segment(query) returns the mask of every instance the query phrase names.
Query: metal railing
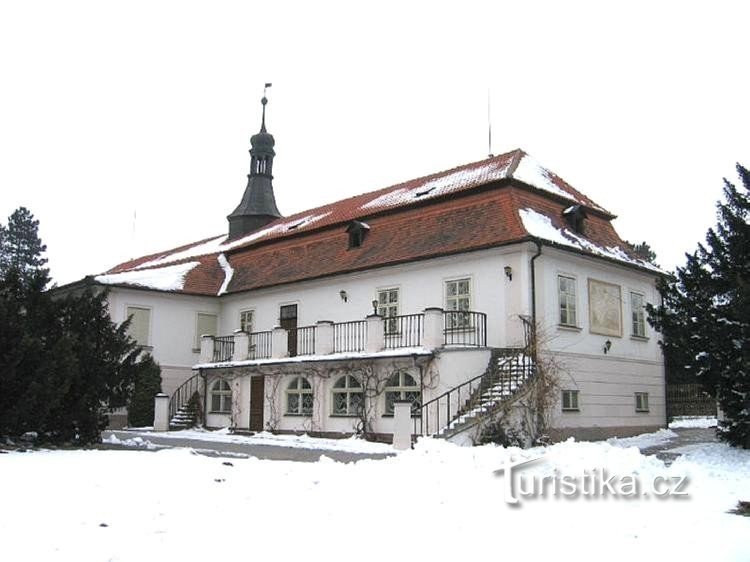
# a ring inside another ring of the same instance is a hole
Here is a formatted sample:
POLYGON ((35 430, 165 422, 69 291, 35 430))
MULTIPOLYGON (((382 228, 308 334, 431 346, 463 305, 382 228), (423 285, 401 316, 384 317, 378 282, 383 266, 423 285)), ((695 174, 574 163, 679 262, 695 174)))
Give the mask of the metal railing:
POLYGON ((385 349, 393 349, 407 347, 417 347, 422 345, 422 338, 424 330, 424 314, 414 314, 384 317, 383 320, 385 340, 385 349))
POLYGON ((360 352, 366 350, 367 326, 367 322, 363 320, 359 321, 355 321, 336 323, 333 326, 333 332, 334 336, 333 349, 334 353, 351 352, 360 352))
POLYGON ((491 367, 484 373, 465 382, 422 404, 419 417, 414 419, 414 433, 429 435, 447 431, 458 432, 463 429, 467 429, 492 412, 501 402, 514 396, 535 373, 536 367, 534 359, 526 353, 526 349, 510 349, 501 350, 504 355, 499 361, 493 356, 491 367), (463 420, 464 426, 459 425, 463 420))
POLYGON ((201 398, 200 402, 202 405, 202 397, 204 390, 204 382, 200 374, 196 374, 180 385, 170 398, 169 405, 169 421, 173 420, 179 409, 186 405, 196 392, 201 398))
POLYGON ((212 362, 222 362, 231 361, 234 350, 234 336, 224 336, 220 337, 214 337, 213 339, 214 345, 212 362))
POLYGON ((296 338, 296 350, 290 348, 290 356, 315 355, 315 340, 316 326, 299 327, 288 330, 289 338, 296 338))
POLYGON ((467 346, 486 347, 487 343, 487 335, 486 331, 487 323, 487 318, 485 313, 473 311, 446 311, 444 313, 444 341, 445 345, 467 346))
POLYGON ((271 357, 272 351, 272 331, 263 331, 261 332, 253 332, 249 334, 249 341, 248 358, 252 360, 259 359, 267 359, 271 357))

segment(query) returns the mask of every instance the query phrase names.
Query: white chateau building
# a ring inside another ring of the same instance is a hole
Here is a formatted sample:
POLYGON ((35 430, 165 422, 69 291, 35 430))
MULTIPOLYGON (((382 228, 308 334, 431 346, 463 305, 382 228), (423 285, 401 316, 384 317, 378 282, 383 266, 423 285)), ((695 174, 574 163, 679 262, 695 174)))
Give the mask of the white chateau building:
POLYGON ((555 363, 557 368, 543 370, 556 381, 542 401, 552 438, 639 434, 665 425, 665 380, 662 353, 645 318, 644 304, 659 302, 655 283, 661 271, 637 257, 610 224, 614 216, 518 150, 283 218, 276 207, 272 184, 274 139, 265 129, 265 97, 262 130, 251 138, 251 170, 241 203, 229 217, 229 233, 124 263, 78 283, 108 287, 111 316, 119 323, 132 316, 131 335, 159 361, 175 426, 191 416, 208 427, 341 434, 363 433, 388 440, 393 432, 393 411, 396 400, 412 401, 414 433, 477 439, 488 426, 510 420, 506 413, 533 394, 542 364, 555 363))

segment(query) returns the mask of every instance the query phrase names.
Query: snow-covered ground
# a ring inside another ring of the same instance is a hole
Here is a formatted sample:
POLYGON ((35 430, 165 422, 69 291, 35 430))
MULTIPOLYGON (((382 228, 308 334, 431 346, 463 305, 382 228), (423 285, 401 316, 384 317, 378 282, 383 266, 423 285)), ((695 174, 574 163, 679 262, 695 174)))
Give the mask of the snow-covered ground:
POLYGON ((676 418, 669 423, 669 428, 672 429, 699 428, 703 429, 717 426, 717 418, 708 416, 681 416, 683 417, 676 418))
POLYGON ((131 446, 149 446, 148 437, 157 437, 162 439, 203 441, 215 443, 232 443, 237 444, 275 446, 369 454, 394 453, 393 447, 389 444, 371 442, 357 437, 338 439, 312 438, 306 435, 278 435, 267 432, 261 432, 251 436, 233 434, 227 429, 212 431, 197 429, 170 432, 150 432, 145 436, 136 437, 132 439, 122 439, 112 435, 105 439, 107 443, 131 446))
POLYGON ((326 459, 313 463, 206 457, 187 449, 99 451, 59 451, 0 454, 0 473, 3 479, 0 531, 3 561, 111 561, 272 559, 279 560, 545 560, 609 560, 750 561, 750 518, 726 513, 741 500, 750 500, 750 451, 737 451, 719 443, 693 447, 669 466, 624 444, 567 442, 526 451, 489 446, 463 449, 440 440, 424 439, 414 449, 383 460, 365 460, 345 465, 326 459), (688 476, 687 497, 658 499, 650 495, 633 498, 529 498, 512 507, 504 501, 505 477, 494 474, 507 460, 540 457, 545 459, 523 469, 524 475, 578 475, 582 470, 605 469, 614 475, 635 475, 644 480, 688 476))

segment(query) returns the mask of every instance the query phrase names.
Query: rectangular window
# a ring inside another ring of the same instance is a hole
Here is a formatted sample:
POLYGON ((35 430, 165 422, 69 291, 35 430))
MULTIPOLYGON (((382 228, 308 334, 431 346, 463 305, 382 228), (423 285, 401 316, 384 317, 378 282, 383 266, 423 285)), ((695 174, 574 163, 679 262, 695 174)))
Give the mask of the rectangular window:
POLYGON ((562 390, 562 411, 579 411, 579 390, 562 390))
POLYGON ((576 280, 575 278, 559 275, 558 278, 558 286, 560 313, 559 320, 560 325, 577 327, 577 311, 576 280))
POLYGON ((649 412, 648 393, 636 392, 635 395, 635 406, 636 412, 649 412))
POLYGON ((445 283, 446 293, 446 311, 450 312, 446 316, 446 328, 451 329, 456 329, 469 328, 471 323, 471 316, 467 313, 471 308, 471 292, 469 279, 458 279, 460 280, 449 281, 445 283))
POLYGON ((206 335, 217 336, 217 317, 215 314, 201 313, 197 313, 196 320, 196 326, 195 349, 200 349, 201 336, 206 335))
POLYGON ((128 329, 128 334, 141 346, 149 346, 150 320, 150 309, 141 307, 133 307, 129 306, 126 311, 127 317, 131 319, 128 329))
POLYGON ((646 337, 646 324, 644 304, 644 297, 641 293, 630 292, 631 302, 632 332, 632 336, 642 337, 646 337))
POLYGON ((391 288, 389 289, 379 290, 377 294, 378 298, 378 305, 377 310, 378 314, 384 318, 385 330, 386 334, 396 333, 398 329, 398 325, 396 319, 388 320, 389 317, 395 317, 399 315, 399 288, 391 288))
POLYGON ((254 323, 254 310, 246 310, 240 312, 240 330, 249 333, 253 333, 254 323))

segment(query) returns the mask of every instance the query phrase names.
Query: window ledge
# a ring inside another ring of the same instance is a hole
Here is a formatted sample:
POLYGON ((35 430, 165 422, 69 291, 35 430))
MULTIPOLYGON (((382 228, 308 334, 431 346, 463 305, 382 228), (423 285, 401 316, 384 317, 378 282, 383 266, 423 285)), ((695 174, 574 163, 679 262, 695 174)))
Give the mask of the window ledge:
POLYGON ((208 411, 207 414, 212 415, 231 415, 231 411, 208 411))
POLYGON ((638 413, 650 413, 650 410, 646 409, 636 409, 635 412, 638 413))
POLYGON ((644 342, 644 343, 649 341, 651 339, 650 338, 646 336, 632 335, 631 334, 630 339, 634 341, 644 342))
POLYGON ((580 408, 565 408, 561 410, 564 413, 578 413, 580 412, 580 408))
POLYGON ((580 332, 582 331, 582 327, 578 326, 562 324, 558 324, 558 329, 560 330, 576 332, 580 332))
POLYGON ((330 414, 329 417, 336 418, 359 418, 359 416, 355 414, 330 414))
MULTIPOLYGON (((394 418, 394 414, 384 414, 380 417, 385 418, 394 418)), ((412 414, 411 417, 413 419, 420 419, 421 417, 421 415, 417 414, 412 414)))
POLYGON ((286 413, 285 412, 284 417, 305 417, 309 418, 312 417, 312 414, 302 414, 290 413, 286 413))

